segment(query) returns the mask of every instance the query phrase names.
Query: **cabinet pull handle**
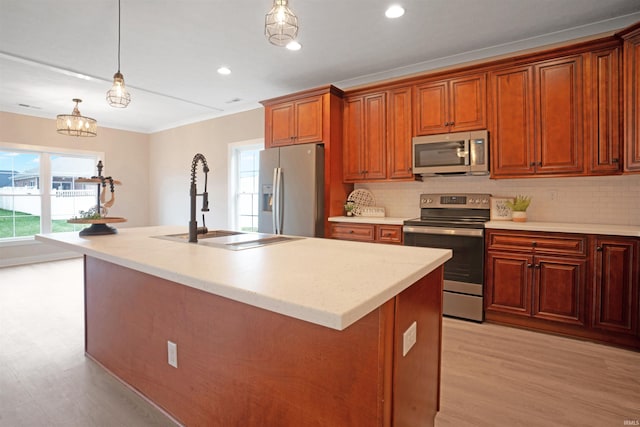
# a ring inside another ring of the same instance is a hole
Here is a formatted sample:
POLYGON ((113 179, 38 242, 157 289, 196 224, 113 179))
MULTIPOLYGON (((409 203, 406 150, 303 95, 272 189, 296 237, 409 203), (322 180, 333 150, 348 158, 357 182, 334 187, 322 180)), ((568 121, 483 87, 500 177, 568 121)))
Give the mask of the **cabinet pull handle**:
POLYGON ((542 167, 542 162, 538 162, 538 164, 537 165, 541 167, 542 167))
POLYGON ((601 246, 597 246, 599 247, 596 247, 596 251, 600 252, 604 250, 603 249, 601 246))
POLYGON ((537 264, 533 267, 536 269, 540 269, 540 264, 537 264))
POLYGON ((533 266, 533 264, 527 264, 527 268, 532 268, 533 266))
POLYGON ((536 162, 531 162, 530 165, 531 167, 535 167, 536 166, 536 162))
POLYGON ((445 121, 444 126, 449 126, 450 124, 450 122, 446 122, 445 121))
POLYGON ((619 163, 619 159, 618 158, 614 158, 613 160, 612 158, 612 163, 619 163))
POLYGON ((449 122, 449 126, 454 126, 455 124, 455 122, 449 122))
POLYGON ((536 247, 537 245, 537 243, 538 242, 534 241, 531 243, 532 247, 536 247))

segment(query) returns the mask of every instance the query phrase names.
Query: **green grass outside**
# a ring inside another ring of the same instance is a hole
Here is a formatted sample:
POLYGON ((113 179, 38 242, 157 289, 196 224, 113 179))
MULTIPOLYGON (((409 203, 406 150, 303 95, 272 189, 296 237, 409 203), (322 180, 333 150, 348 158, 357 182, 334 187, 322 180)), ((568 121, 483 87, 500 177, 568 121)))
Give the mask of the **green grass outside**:
MULTIPOLYGON (((31 236, 40 233, 40 216, 37 216, 21 212, 16 212, 0 209, 0 238, 7 238, 31 236)), ((52 220, 52 232, 76 231, 86 227, 83 225, 76 225, 67 223, 66 220, 52 220)))

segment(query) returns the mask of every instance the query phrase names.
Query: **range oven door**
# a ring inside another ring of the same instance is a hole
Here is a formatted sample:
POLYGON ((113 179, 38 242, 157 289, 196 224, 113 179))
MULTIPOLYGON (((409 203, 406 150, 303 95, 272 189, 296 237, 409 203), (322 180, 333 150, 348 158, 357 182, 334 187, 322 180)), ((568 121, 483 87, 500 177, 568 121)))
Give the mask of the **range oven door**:
POLYGON ((444 264, 444 314, 480 322, 484 320, 483 299, 484 265, 484 229, 417 226, 409 226, 405 225, 403 229, 404 233, 404 245, 411 246, 451 249, 453 253, 452 258, 444 264))

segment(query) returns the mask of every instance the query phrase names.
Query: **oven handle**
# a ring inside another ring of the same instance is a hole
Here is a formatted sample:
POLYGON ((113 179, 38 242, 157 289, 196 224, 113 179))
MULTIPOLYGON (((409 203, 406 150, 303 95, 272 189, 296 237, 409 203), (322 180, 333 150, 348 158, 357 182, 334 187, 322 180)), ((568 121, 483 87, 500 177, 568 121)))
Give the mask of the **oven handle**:
POLYGON ((418 226, 403 226, 403 232, 406 233, 429 234, 440 235, 454 235, 472 237, 477 237, 482 238, 484 234, 484 229, 453 228, 438 227, 418 226))

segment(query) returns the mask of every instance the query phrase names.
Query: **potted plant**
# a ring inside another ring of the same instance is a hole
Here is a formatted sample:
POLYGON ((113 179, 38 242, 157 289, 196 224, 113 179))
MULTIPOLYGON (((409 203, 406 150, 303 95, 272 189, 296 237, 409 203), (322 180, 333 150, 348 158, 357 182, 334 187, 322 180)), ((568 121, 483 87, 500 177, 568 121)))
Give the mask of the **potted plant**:
POLYGON ((354 215, 354 211, 356 206, 354 201, 350 201, 350 200, 346 202, 344 206, 346 213, 347 216, 352 216, 354 215))
POLYGON ((522 195, 518 195, 512 200, 508 200, 504 203, 512 210, 512 220, 516 222, 527 222, 527 216, 526 211, 529 206, 531 202, 531 197, 522 195))

